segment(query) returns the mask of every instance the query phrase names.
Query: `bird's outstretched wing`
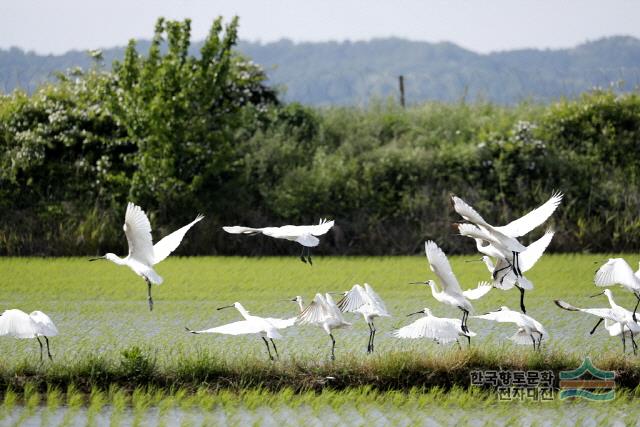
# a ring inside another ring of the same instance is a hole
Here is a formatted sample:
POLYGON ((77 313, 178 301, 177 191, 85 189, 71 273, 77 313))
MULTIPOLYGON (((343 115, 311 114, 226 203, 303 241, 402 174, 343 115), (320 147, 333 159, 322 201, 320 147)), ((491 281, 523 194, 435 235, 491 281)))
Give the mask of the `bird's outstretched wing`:
POLYGON ((326 308, 326 304, 324 298, 321 294, 316 294, 312 302, 299 314, 297 318, 297 322, 301 324, 314 324, 323 322, 327 317, 328 314, 326 308))
POLYGON ((364 284, 365 291, 371 300, 371 303, 378 312, 378 316, 390 316, 390 315, 383 300, 380 297, 368 283, 364 284))
POLYGON ((469 223, 459 223, 455 224, 460 234, 460 235, 470 237, 476 239, 480 239, 490 243, 494 245, 500 245, 500 241, 499 241, 493 236, 473 224, 469 223))
POLYGON ((11 309, 3 312, 0 316, 0 336, 9 336, 17 338, 34 338, 37 333, 35 324, 28 314, 18 309, 11 309))
POLYGON ((262 229, 258 228, 254 228, 242 226, 222 226, 223 230, 228 233, 233 234, 238 234, 253 235, 258 234, 262 232, 262 229))
POLYGON ((445 343, 456 340, 462 331, 446 320, 432 316, 425 316, 410 324, 392 332, 392 336, 399 338, 417 339, 422 338, 436 339, 440 342, 445 343))
POLYGON ((499 310, 501 311, 496 311, 487 313, 482 315, 470 316, 473 318, 495 321, 501 323, 517 323, 520 319, 520 314, 516 312, 512 311, 505 311, 499 310))
POLYGON ((555 233, 552 229, 548 229, 543 236, 528 246, 524 251, 519 254, 519 267, 522 272, 525 272, 531 269, 540 258, 550 243, 555 233))
POLYGON ((154 264, 156 264, 167 258, 179 245, 190 228, 205 217, 202 215, 198 215, 195 220, 170 234, 166 236, 155 244, 153 247, 154 253, 154 264))
POLYGON ((233 335, 254 334, 263 331, 263 326, 258 322, 254 322, 246 320, 241 320, 243 321, 239 321, 204 330, 194 331, 189 331, 196 334, 212 333, 216 333, 229 335, 233 335))
POLYGON ((425 244, 425 250, 431 269, 439 278, 444 289, 451 293, 455 293, 462 294, 462 291, 458 282, 453 272, 449 262, 446 256, 434 241, 427 241, 425 244))
POLYGON ((321 219, 317 225, 308 226, 307 231, 314 236, 318 236, 326 234, 334 225, 335 220, 328 221, 325 219, 321 219))
POLYGON ((154 261, 154 253, 151 232, 151 225, 144 211, 140 207, 128 202, 123 229, 127 238, 129 249, 129 256, 134 259, 146 265, 153 265, 154 261))
POLYGON ((305 247, 315 247, 319 245, 320 240, 316 237, 310 233, 306 233, 299 236, 294 240, 305 247))
POLYGON ((297 317, 294 317, 286 319, 272 318, 263 318, 277 329, 284 329, 294 325, 297 319, 297 317))
POLYGON ((344 296, 337 304, 339 309, 344 312, 354 312, 364 305, 369 302, 364 288, 360 284, 355 284, 344 296))
POLYGON ((467 298, 473 300, 479 299, 486 294, 491 290, 493 286, 487 282, 479 282, 477 287, 474 289, 469 289, 461 293, 467 298))
POLYGON ((35 311, 29 314, 36 328, 36 332, 38 335, 50 337, 58 335, 58 331, 55 325, 48 315, 40 311, 35 311))
POLYGON ((515 220, 504 226, 498 227, 494 227, 496 230, 510 237, 519 237, 528 233, 546 221, 550 217, 560 204, 563 198, 563 194, 560 192, 554 192, 550 198, 542 205, 516 220, 515 220))
POLYGON ((471 222, 475 224, 486 226, 490 226, 478 212, 472 207, 463 200, 456 196, 452 196, 453 207, 456 212, 466 220, 471 222))
POLYGON ((640 279, 636 277, 633 271, 627 262, 621 258, 610 259, 597 270, 594 281, 597 286, 609 286, 617 284, 623 285, 632 289, 640 290, 640 279))

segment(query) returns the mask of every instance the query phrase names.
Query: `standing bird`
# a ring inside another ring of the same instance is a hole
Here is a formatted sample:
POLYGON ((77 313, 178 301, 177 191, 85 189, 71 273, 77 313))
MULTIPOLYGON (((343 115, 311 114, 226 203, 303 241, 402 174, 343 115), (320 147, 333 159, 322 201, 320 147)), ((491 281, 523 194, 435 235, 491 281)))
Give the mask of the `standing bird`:
POLYGON ((407 315, 407 317, 424 312, 425 316, 408 325, 393 331, 392 336, 399 338, 407 338, 411 339, 424 338, 432 339, 440 343, 444 344, 455 341, 459 344, 458 337, 466 337, 470 346, 470 338, 477 335, 471 331, 465 332, 461 331, 461 319, 443 318, 434 316, 429 308, 424 308, 423 310, 407 315))
MULTIPOLYGON (((499 289, 506 290, 516 287, 520 292, 520 307, 522 312, 526 314, 526 310, 524 302, 524 291, 533 289, 533 283, 527 279, 524 275, 517 277, 512 270, 508 261, 503 257, 492 250, 492 245, 487 240, 483 240, 484 233, 472 224, 457 224, 461 235, 473 236, 476 241, 479 252, 486 254, 479 261, 483 261, 492 275, 493 281, 493 286, 499 289), (498 262, 496 266, 489 256, 494 256, 498 262)), ((521 272, 523 273, 531 269, 540 258, 550 243, 554 235, 554 230, 548 229, 543 236, 531 244, 520 254, 519 259, 521 272)))
POLYGON ((178 247, 188 230, 195 224, 205 217, 199 214, 194 221, 166 236, 154 245, 152 240, 150 223, 144 211, 140 207, 128 202, 123 228, 128 242, 129 252, 127 257, 121 258, 111 252, 103 256, 88 260, 93 261, 101 259, 106 259, 118 265, 126 265, 138 275, 144 279, 148 286, 148 302, 150 311, 153 310, 153 300, 151 294, 151 284, 160 285, 164 280, 154 271, 153 266, 166 258, 178 247))
POLYGON ((468 299, 477 300, 491 290, 492 286, 485 282, 479 282, 477 289, 470 289, 463 292, 447 258, 443 251, 432 240, 425 242, 425 251, 431 269, 438 277, 442 287, 442 291, 437 291, 436 284, 433 280, 428 280, 424 282, 413 282, 410 284, 425 284, 431 287, 433 297, 440 302, 459 308, 464 313, 461 322, 461 328, 462 332, 469 333, 466 323, 469 313, 474 310, 468 299))
POLYGON ((235 234, 254 235, 261 234, 275 238, 298 242, 302 247, 302 252, 300 256, 301 261, 307 262, 312 266, 310 248, 318 246, 320 240, 316 237, 326 234, 334 225, 334 221, 328 221, 322 218, 317 225, 304 225, 302 226, 288 225, 277 227, 252 228, 243 226, 224 226, 223 230, 231 234, 235 234), (305 250, 307 256, 305 259, 305 250))
POLYGON ((367 353, 372 353, 374 350, 374 341, 376 330, 372 319, 378 317, 390 317, 385 305, 382 300, 369 284, 365 283, 363 288, 360 284, 354 285, 350 291, 344 293, 344 297, 337 303, 338 308, 343 312, 353 312, 362 314, 364 319, 370 330, 369 339, 367 349, 367 353))
POLYGON ((489 320, 495 321, 501 323, 514 323, 518 326, 518 330, 513 336, 509 338, 517 344, 524 345, 528 344, 530 339, 533 344, 534 351, 536 348, 536 337, 538 337, 537 344, 537 348, 539 351, 543 336, 548 336, 548 334, 540 322, 525 314, 511 310, 507 306, 503 306, 496 311, 477 316, 473 316, 473 318, 489 320))
POLYGON ((634 321, 637 321, 636 313, 640 302, 640 269, 634 273, 632 269, 624 259, 620 258, 609 259, 609 260, 597 270, 594 281, 597 286, 610 286, 618 284, 632 293, 636 296, 637 300, 632 316, 634 321))
POLYGON ((215 333, 230 335, 235 335, 254 334, 260 336, 263 340, 267 348, 270 360, 274 360, 267 339, 268 338, 272 345, 277 358, 279 357, 277 349, 273 339, 278 339, 283 338, 277 330, 286 328, 293 325, 296 321, 296 317, 288 319, 267 318, 251 315, 238 301, 233 304, 228 306, 219 307, 217 310, 229 308, 236 308, 244 318, 245 320, 233 322, 228 324, 204 330, 195 331, 185 327, 187 331, 194 334, 215 333))
POLYGON ((29 339, 36 338, 40 346, 40 360, 43 361, 43 345, 39 337, 43 336, 46 342, 48 358, 52 361, 52 356, 50 352, 49 341, 48 337, 58 336, 58 331, 52 320, 44 313, 40 311, 34 311, 28 314, 18 309, 10 309, 3 312, 0 316, 0 336, 9 336, 21 339, 29 339))
POLYGON ((330 294, 326 293, 324 296, 318 292, 314 298, 311 304, 307 307, 298 315, 297 322, 301 324, 311 324, 319 326, 329 335, 332 341, 331 360, 335 360, 335 339, 332 334, 333 329, 338 329, 351 326, 351 324, 345 320, 342 313, 333 300, 330 294))
MULTIPOLYGON (((452 196, 452 201, 455 211, 466 220, 472 223, 482 230, 490 240, 491 244, 509 264, 514 274, 518 277, 522 277, 521 267, 519 263, 519 254, 526 249, 516 238, 523 236, 531 231, 546 221, 557 208, 562 200, 563 194, 559 192, 555 192, 544 204, 504 226, 499 227, 488 224, 480 214, 460 198, 456 196, 452 196)), ((490 256, 497 256, 493 254, 485 253, 490 256)))
MULTIPOLYGON (((605 320, 605 326, 611 336, 621 335, 623 346, 623 353, 626 353, 626 348, 625 335, 630 335, 634 354, 636 354, 637 349, 637 345, 633 337, 640 332, 640 326, 634 321, 628 321, 633 317, 631 312, 619 306, 608 308, 579 308, 572 305, 561 300, 554 300, 555 304, 562 309, 569 311, 578 311, 593 315, 600 318, 590 332, 591 336, 601 323, 605 320), (631 334, 622 334, 622 330, 629 331, 631 334), (619 325, 616 332, 616 324, 619 325)), ((597 293, 595 296, 601 295, 597 293)))

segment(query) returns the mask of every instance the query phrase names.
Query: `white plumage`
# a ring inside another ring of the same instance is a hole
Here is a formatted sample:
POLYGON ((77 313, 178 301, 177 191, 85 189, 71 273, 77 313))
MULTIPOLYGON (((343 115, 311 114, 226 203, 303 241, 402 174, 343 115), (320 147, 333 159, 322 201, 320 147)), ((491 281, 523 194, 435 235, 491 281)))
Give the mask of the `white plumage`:
POLYGON ((440 302, 459 308, 463 312, 463 316, 461 320, 461 331, 468 332, 466 321, 468 314, 474 310, 468 299, 477 299, 481 297, 491 290, 492 286, 485 282, 480 282, 476 289, 470 289, 463 292, 447 258, 443 251, 432 240, 425 242, 425 251, 431 269, 439 279, 442 287, 442 291, 437 291, 436 284, 432 279, 425 282, 412 282, 415 284, 426 284, 430 286, 433 297, 440 302))
POLYGON ((514 323, 518 328, 516 332, 510 339, 516 343, 522 345, 533 344, 534 350, 536 349, 536 336, 537 338, 537 347, 539 350, 543 336, 549 336, 542 324, 533 318, 525 314, 511 310, 507 306, 502 306, 499 310, 476 316, 472 316, 473 318, 489 320, 495 321, 501 323, 514 323))
POLYGON ((151 283, 158 285, 164 281, 153 268, 154 265, 164 260, 179 246, 185 235, 191 227, 205 217, 199 214, 194 221, 166 236, 154 245, 151 234, 151 225, 144 211, 139 207, 130 202, 127 206, 123 228, 128 242, 129 252, 126 258, 121 258, 111 252, 101 257, 89 260, 106 259, 120 265, 126 265, 148 283, 148 301, 150 310, 153 310, 153 300, 151 296, 151 283))
POLYGON ((608 286, 619 285, 631 292, 636 296, 637 300, 632 316, 634 321, 637 321, 636 312, 640 303, 640 269, 634 273, 632 269, 624 259, 620 258, 614 258, 609 260, 597 270, 594 281, 597 286, 608 286))
POLYGON ((399 338, 415 339, 424 338, 433 339, 440 343, 444 344, 455 341, 457 342, 459 337, 466 337, 470 343, 470 338, 477 335, 471 331, 463 332, 461 328, 461 319, 443 318, 434 316, 428 307, 418 312, 409 315, 423 313, 426 315, 408 325, 393 331, 392 336, 399 338))
POLYGON ((269 358, 273 360, 267 338, 271 341, 277 357, 279 355, 273 339, 279 339, 283 336, 277 331, 294 325, 297 318, 295 317, 288 319, 268 318, 252 315, 244 308, 240 302, 236 302, 232 305, 218 308, 218 310, 234 307, 240 312, 244 320, 238 321, 212 328, 196 331, 186 328, 190 332, 194 334, 204 334, 213 333, 229 335, 241 335, 254 334, 261 337, 267 347, 269 358))
POLYGON ((333 329, 338 329, 351 326, 351 324, 344 319, 343 314, 334 301, 329 292, 324 295, 318 293, 310 304, 298 315, 297 322, 302 325, 307 324, 317 325, 323 329, 330 337, 332 341, 331 359, 335 361, 335 339, 332 334, 333 329))
POLYGON ((18 309, 10 309, 3 312, 0 316, 0 336, 8 336, 20 339, 31 339, 36 338, 40 345, 40 359, 42 360, 42 354, 43 348, 42 343, 39 338, 40 336, 44 337, 47 345, 47 353, 49 358, 52 359, 50 351, 48 337, 58 336, 58 329, 48 315, 40 311, 34 311, 28 314, 18 309))
POLYGON ((312 263, 310 252, 309 248, 318 246, 320 241, 317 236, 325 235, 334 225, 334 221, 329 221, 326 219, 321 219, 317 225, 287 225, 279 227, 272 227, 254 228, 242 226, 226 226, 222 227, 225 232, 232 234, 240 234, 251 235, 262 234, 270 237, 292 241, 296 242, 303 246, 301 257, 301 261, 312 263), (305 247, 307 250, 307 258, 304 257, 305 247))
POLYGON ((361 313, 370 330, 367 353, 374 352, 374 342, 376 330, 372 319, 379 317, 390 317, 390 316, 383 301, 368 283, 364 283, 364 287, 358 284, 354 285, 351 290, 345 293, 343 298, 337 304, 341 311, 348 312, 361 313))

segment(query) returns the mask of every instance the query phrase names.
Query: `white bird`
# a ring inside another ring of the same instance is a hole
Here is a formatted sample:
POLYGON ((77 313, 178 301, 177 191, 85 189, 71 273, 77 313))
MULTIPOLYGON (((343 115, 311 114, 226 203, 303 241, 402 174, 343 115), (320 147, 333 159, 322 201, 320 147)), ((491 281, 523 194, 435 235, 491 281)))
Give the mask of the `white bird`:
POLYGON ((364 287, 358 284, 354 285, 350 291, 344 293, 344 297, 336 304, 342 312, 353 312, 362 314, 362 315, 370 330, 367 353, 372 353, 374 350, 374 342, 376 330, 372 319, 379 317, 390 317, 390 316, 383 301, 368 283, 364 283, 364 287))
POLYGON ((152 240, 150 223, 144 211, 139 207, 130 202, 127 206, 123 228, 128 242, 129 254, 123 259, 112 253, 96 258, 90 259, 90 261, 105 259, 119 265, 126 265, 145 280, 148 286, 148 299, 149 309, 153 311, 153 300, 151 294, 151 283, 158 285, 163 282, 162 277, 157 274, 153 266, 167 258, 180 244, 188 230, 195 224, 205 217, 199 214, 194 221, 166 236, 154 245, 152 240))
POLYGON ((277 349, 273 339, 278 339, 282 338, 278 330, 293 326, 297 318, 295 317, 288 319, 268 318, 252 315, 243 307, 241 303, 236 302, 232 305, 220 307, 217 310, 235 307, 245 319, 209 329, 196 331, 192 330, 187 327, 186 330, 194 334, 215 333, 230 335, 239 335, 252 334, 260 336, 263 340, 267 348, 270 360, 274 360, 267 339, 267 337, 273 346, 276 356, 279 357, 277 349))
POLYGON ((423 310, 407 315, 410 316, 424 312, 425 316, 408 325, 393 331, 392 336, 399 338, 407 338, 412 339, 423 338, 427 338, 435 340, 439 343, 445 344, 454 341, 458 342, 458 337, 466 337, 470 346, 470 338, 477 335, 471 331, 463 332, 461 329, 461 319, 443 318, 434 316, 429 308, 424 308, 423 310))
POLYGON ((325 235, 334 225, 334 221, 329 221, 326 219, 321 219, 317 225, 287 225, 279 227, 272 227, 254 228, 242 226, 226 226, 222 227, 225 232, 232 234, 240 234, 251 235, 262 234, 270 237, 298 242, 303 247, 300 259, 304 262, 312 263, 310 248, 318 246, 320 241, 317 236, 325 235), (305 248, 307 253, 307 257, 305 260, 305 248))
POLYGON ((433 280, 428 280, 424 282, 413 282, 410 284, 425 284, 430 286, 433 297, 440 302, 459 308, 464 313, 461 322, 461 328, 463 332, 468 332, 466 321, 469 314, 474 309, 468 299, 477 300, 491 290, 492 286, 485 282, 479 282, 477 288, 468 290, 463 292, 447 258, 443 251, 432 240, 425 242, 425 251, 431 269, 439 279, 442 287, 442 291, 437 291, 436 284, 433 280))
MULTIPOLYGON (((562 201, 563 195, 559 192, 555 192, 547 202, 518 219, 513 221, 506 225, 498 227, 488 224, 480 214, 460 198, 456 196, 452 196, 452 200, 455 211, 466 220, 474 224, 490 237, 490 242, 494 248, 498 251, 505 260, 512 259, 509 262, 514 274, 518 277, 522 276, 519 260, 519 254, 526 249, 516 238, 526 234, 546 221, 562 201)), ((490 256, 497 256, 493 254, 486 253, 490 256)))
POLYGON ((640 303, 640 269, 634 273, 632 269, 624 259, 620 258, 614 258, 609 260, 597 270, 594 281, 597 286, 611 286, 617 284, 631 292, 636 296, 637 300, 636 305, 633 311, 633 320, 637 321, 636 312, 640 303))
POLYGON ((0 316, 0 336, 9 336, 20 339, 29 339, 36 338, 40 346, 40 359, 42 362, 43 356, 43 345, 39 338, 41 335, 45 338, 47 349, 47 353, 50 360, 52 360, 52 356, 50 352, 49 341, 48 337, 58 336, 58 331, 52 320, 44 313, 40 311, 34 311, 28 314, 18 309, 10 309, 3 312, 0 316))
POLYGON ((555 304, 562 309, 569 311, 578 311, 593 315, 600 318, 589 334, 593 334, 601 323, 605 320, 605 325, 611 336, 621 335, 623 344, 623 354, 626 350, 625 335, 630 335, 632 341, 634 354, 636 353, 637 345, 633 337, 640 332, 640 325, 636 322, 632 320, 632 313, 614 303, 611 308, 579 308, 572 305, 561 300, 554 300, 555 304), (629 334, 622 334, 623 330, 631 332, 629 334), (615 304, 616 308, 612 308, 615 304), (620 326, 615 327, 616 324, 620 326))
MULTIPOLYGON (((522 312, 526 314, 526 309, 524 303, 524 291, 533 289, 533 283, 523 275, 519 277, 515 275, 508 261, 503 257, 498 254, 493 253, 497 260, 497 265, 494 264, 489 255, 484 256, 479 260, 484 262, 492 276, 493 280, 493 286, 499 289, 506 290, 516 287, 520 292, 520 307, 522 312)), ((519 265, 522 273, 530 270, 540 258, 550 243, 554 235, 554 230, 548 229, 543 236, 534 242, 527 246, 525 250, 519 255, 519 265)), ((459 230, 461 235, 474 235, 478 249, 482 253, 492 253, 492 251, 486 249, 492 247, 490 243, 477 236, 481 236, 485 233, 473 225, 469 224, 459 224, 459 230)))
POLYGON ((507 306, 503 306, 496 311, 476 316, 472 316, 473 318, 489 320, 495 321, 501 323, 515 323, 519 329, 513 336, 509 338, 517 344, 525 345, 532 341, 534 349, 536 349, 536 337, 538 337, 537 346, 539 351, 543 336, 549 336, 541 323, 526 314, 511 310, 507 306))
POLYGON ((342 313, 329 293, 324 295, 317 293, 311 304, 307 307, 298 315, 297 322, 300 324, 311 324, 319 326, 329 335, 332 341, 331 359, 335 361, 335 339, 332 334, 333 329, 338 329, 351 326, 351 324, 345 320, 342 313))

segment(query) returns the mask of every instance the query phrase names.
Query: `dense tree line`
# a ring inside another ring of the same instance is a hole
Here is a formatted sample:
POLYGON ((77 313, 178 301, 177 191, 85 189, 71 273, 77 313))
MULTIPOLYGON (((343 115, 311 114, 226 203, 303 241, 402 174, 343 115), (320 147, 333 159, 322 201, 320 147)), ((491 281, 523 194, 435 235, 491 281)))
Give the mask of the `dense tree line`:
MULTIPOLYGON (((381 39, 359 42, 294 43, 287 40, 269 43, 238 42, 237 50, 250 57, 265 69, 271 85, 285 88, 281 98, 288 102, 298 102, 308 105, 361 105, 371 101, 397 95, 398 88, 397 76, 403 74, 406 80, 408 103, 415 104, 430 101, 455 102, 464 97, 467 101, 484 100, 507 105, 530 99, 539 102, 548 102, 563 97, 574 97, 594 87, 609 87, 612 83, 621 91, 630 91, 640 85, 640 40, 629 37, 612 37, 585 43, 570 49, 546 50, 527 49, 479 54, 449 43, 432 43, 393 39, 381 39)), ((30 92, 43 82, 54 77, 57 71, 78 67, 89 69, 92 60, 84 52, 72 51, 62 55, 39 55, 15 48, 0 51, 0 92, 7 93, 20 86, 30 92)), ((125 48, 117 47, 102 50, 107 68, 114 59, 123 60, 125 48)), ((202 42, 194 42, 189 53, 198 54, 202 42)), ((148 50, 149 41, 140 41, 138 46, 148 50)))
POLYGON ((523 103, 508 108, 485 102, 429 103, 402 110, 394 101, 375 103, 366 108, 340 107, 321 109, 280 102, 261 68, 232 50, 237 38, 237 22, 216 21, 197 54, 190 54, 190 23, 159 20, 154 39, 144 53, 131 41, 123 58, 108 71, 96 64, 91 70, 61 75, 58 82, 41 87, 32 96, 18 91, 0 98, 0 254, 20 255, 35 254, 67 255, 126 250, 121 228, 126 202, 131 200, 144 206, 158 235, 183 224, 200 212, 208 215, 181 250, 183 254, 284 254, 295 250, 288 244, 260 237, 240 238, 222 233, 220 225, 242 224, 258 226, 317 222, 321 216, 336 219, 337 225, 323 242, 318 252, 341 254, 407 254, 420 252, 423 241, 431 237, 453 252, 472 250, 469 240, 455 237, 449 224, 457 219, 449 205, 449 193, 456 193, 475 205, 493 223, 505 222, 546 200, 554 189, 563 191, 567 197, 552 220, 558 232, 551 247, 561 251, 636 251, 640 243, 640 99, 637 93, 619 95, 610 90, 589 92, 574 100, 565 100, 549 105, 523 103))

